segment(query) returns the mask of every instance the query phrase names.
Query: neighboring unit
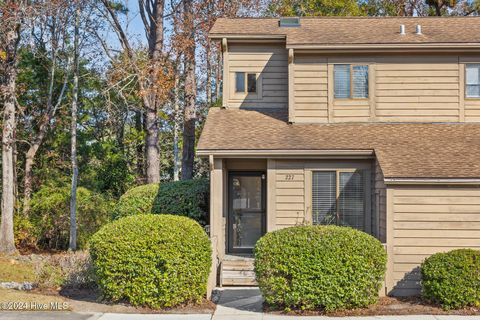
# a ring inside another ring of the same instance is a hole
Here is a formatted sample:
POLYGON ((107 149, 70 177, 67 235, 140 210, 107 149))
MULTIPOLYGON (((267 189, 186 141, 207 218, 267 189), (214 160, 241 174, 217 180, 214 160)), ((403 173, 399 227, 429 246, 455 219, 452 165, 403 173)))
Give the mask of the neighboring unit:
POLYGON ((260 19, 218 19, 209 36, 221 43, 223 55, 223 108, 211 108, 196 153, 209 158, 211 173, 210 231, 217 259, 210 285, 251 284, 253 275, 250 258, 255 243, 265 232, 306 223, 350 226, 372 234, 385 244, 389 258, 384 293, 395 295, 419 294, 420 287, 419 265, 425 257, 437 252, 467 247, 480 249, 480 17, 456 17, 452 18, 342 18, 260 19))

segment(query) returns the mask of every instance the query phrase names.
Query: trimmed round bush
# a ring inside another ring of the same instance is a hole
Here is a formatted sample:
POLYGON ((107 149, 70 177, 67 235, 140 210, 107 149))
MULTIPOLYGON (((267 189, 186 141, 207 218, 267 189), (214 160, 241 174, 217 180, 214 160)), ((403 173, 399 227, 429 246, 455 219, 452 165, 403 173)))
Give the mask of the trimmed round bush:
POLYGON ((421 265, 422 282, 423 296, 432 302, 440 304, 445 309, 456 309, 471 306, 480 306, 480 251, 471 249, 460 249, 450 251, 446 253, 437 253, 427 258, 421 265))
POLYGON ((136 306, 147 306, 153 308, 161 308, 172 307, 184 303, 200 301, 206 293, 207 281, 211 264, 211 251, 210 242, 207 235, 201 226, 193 220, 186 217, 167 215, 136 215, 119 219, 103 227, 90 240, 90 252, 99 286, 102 290, 105 297, 112 301, 120 301, 124 300, 136 306))
POLYGON ((154 202, 152 210, 152 213, 160 213, 167 212, 171 214, 188 216, 203 225, 208 224, 209 200, 209 180, 205 179, 194 179, 192 180, 186 180, 162 183, 154 202))
POLYGON ((376 302, 386 269, 387 255, 381 243, 373 237, 363 232, 348 227, 328 226, 296 226, 268 233, 259 240, 255 247, 255 272, 259 287, 267 303, 276 308, 303 310, 322 310, 329 311, 367 306, 376 302))
POLYGON ((126 193, 121 196, 115 208, 115 218, 118 218, 132 215, 145 214, 150 214, 152 210, 152 207, 159 190, 159 184, 146 184, 129 189, 126 193))

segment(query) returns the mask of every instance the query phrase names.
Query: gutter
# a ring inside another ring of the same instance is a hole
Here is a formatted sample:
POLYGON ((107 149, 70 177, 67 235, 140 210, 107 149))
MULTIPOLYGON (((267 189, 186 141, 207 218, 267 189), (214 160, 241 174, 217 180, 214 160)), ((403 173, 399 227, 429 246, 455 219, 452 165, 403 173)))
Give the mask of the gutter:
POLYGON ((279 149, 267 150, 244 150, 240 149, 234 150, 216 149, 212 150, 204 149, 200 149, 196 151, 197 156, 203 157, 212 156, 226 158, 266 158, 264 157, 273 158, 306 158, 310 157, 317 158, 346 158, 350 159, 352 158, 359 159, 371 158, 374 154, 374 150, 283 150, 279 149))
POLYGON ((480 185, 480 179, 476 178, 384 178, 385 185, 447 185, 445 184, 452 185, 480 185))

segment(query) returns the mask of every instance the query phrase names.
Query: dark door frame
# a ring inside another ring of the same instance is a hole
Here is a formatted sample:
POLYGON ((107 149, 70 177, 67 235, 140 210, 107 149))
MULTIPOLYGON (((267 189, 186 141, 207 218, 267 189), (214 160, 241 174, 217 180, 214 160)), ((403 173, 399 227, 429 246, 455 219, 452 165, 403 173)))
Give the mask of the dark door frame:
POLYGON ((261 214, 261 230, 262 236, 266 231, 266 212, 267 214, 266 205, 266 171, 228 171, 228 192, 227 197, 228 201, 227 224, 227 247, 228 253, 252 253, 252 249, 246 249, 233 248, 233 187, 232 183, 233 179, 233 176, 256 176, 260 177, 261 181, 261 210, 250 210, 253 212, 261 214))

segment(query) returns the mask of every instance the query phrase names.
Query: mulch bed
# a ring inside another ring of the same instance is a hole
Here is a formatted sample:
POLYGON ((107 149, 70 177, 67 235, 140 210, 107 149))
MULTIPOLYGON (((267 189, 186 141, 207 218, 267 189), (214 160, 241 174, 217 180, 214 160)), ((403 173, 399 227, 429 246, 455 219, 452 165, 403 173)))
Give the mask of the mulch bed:
POLYGON ((445 311, 439 306, 435 306, 430 304, 426 301, 419 297, 398 298, 390 297, 381 297, 378 303, 367 308, 362 308, 350 310, 345 310, 332 312, 316 311, 310 311, 294 310, 287 312, 280 310, 276 310, 266 305, 263 307, 265 312, 276 314, 291 315, 298 315, 309 316, 326 315, 335 317, 354 316, 366 316, 389 315, 480 315, 480 308, 468 308, 457 310, 445 311))

